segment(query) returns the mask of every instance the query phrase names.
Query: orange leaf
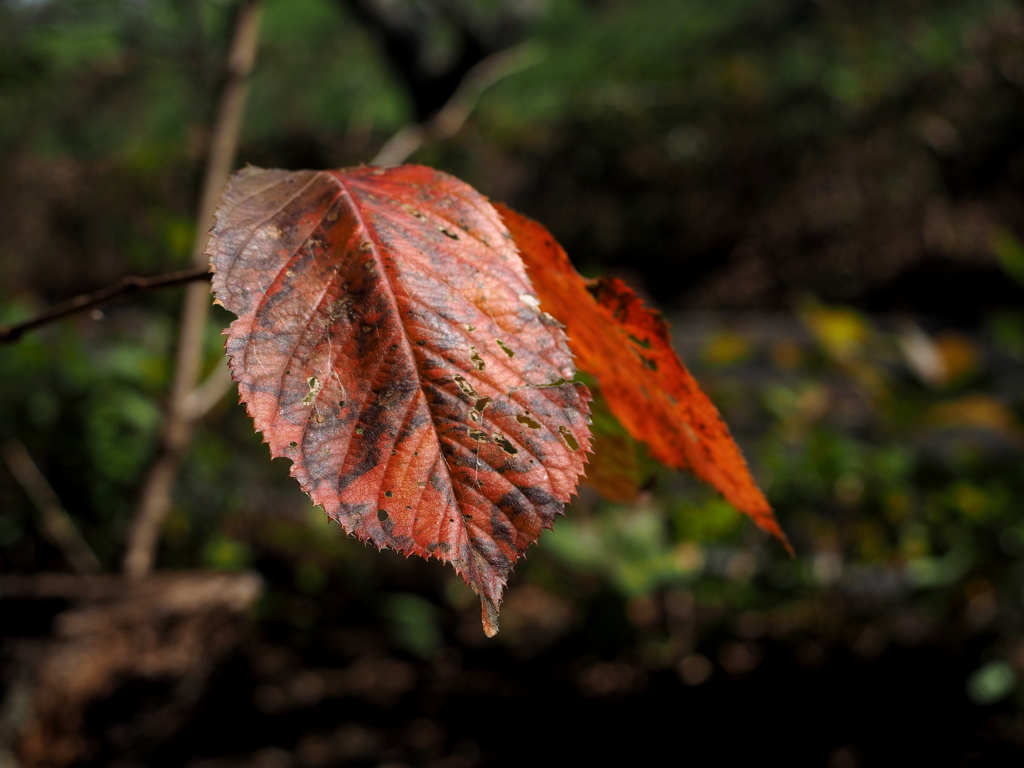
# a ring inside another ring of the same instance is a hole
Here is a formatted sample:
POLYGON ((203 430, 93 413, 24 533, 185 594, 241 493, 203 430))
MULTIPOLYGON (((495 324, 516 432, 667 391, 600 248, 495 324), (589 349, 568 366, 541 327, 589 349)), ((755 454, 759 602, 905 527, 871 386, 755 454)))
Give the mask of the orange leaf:
POLYGON ((576 488, 589 448, 587 388, 570 382, 575 373, 561 326, 541 311, 523 265, 496 211, 479 193, 457 179, 425 167, 405 166, 386 170, 368 167, 326 172, 265 171, 251 167, 235 175, 223 195, 209 247, 216 299, 238 316, 227 333, 226 349, 241 398, 275 457, 287 457, 302 488, 349 532, 374 545, 450 562, 481 598, 485 632, 496 633, 498 603, 513 564, 553 521, 576 488))
POLYGON ((792 555, 792 550, 769 505, 753 479, 739 449, 710 399, 702 392, 671 346, 667 324, 658 313, 646 308, 632 290, 616 277, 587 282, 575 271, 563 249, 543 226, 499 204, 498 209, 519 250, 544 309, 565 323, 577 367, 597 378, 614 414, 635 438, 647 444, 653 456, 670 467, 686 469, 715 488, 734 506, 751 517, 760 527, 776 536, 792 555))

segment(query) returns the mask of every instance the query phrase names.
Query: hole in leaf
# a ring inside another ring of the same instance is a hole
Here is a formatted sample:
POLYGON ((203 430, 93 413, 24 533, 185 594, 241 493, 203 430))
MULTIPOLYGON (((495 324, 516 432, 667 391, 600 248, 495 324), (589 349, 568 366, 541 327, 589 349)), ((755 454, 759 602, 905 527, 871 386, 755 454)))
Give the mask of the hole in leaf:
POLYGON ((684 422, 682 425, 685 432, 689 439, 694 443, 700 443, 700 440, 698 436, 690 426, 690 425, 684 422))
POLYGON ((338 402, 338 406, 341 408, 345 407, 346 403, 346 401, 345 400, 341 400, 338 402))
POLYGON ((471 333, 475 331, 476 329, 475 325, 470 324, 466 324, 465 327, 467 331, 471 333))
POLYGON ((475 399, 479 398, 478 394, 469 382, 461 375, 455 375, 453 378, 457 385, 464 394, 475 399))
POLYGON ((470 357, 478 371, 482 371, 486 368, 485 362, 480 355, 478 349, 474 346, 470 346, 471 353, 470 357))
POLYGON ((474 429, 470 429, 468 433, 470 437, 478 442, 489 442, 490 440, 486 432, 479 430, 474 429))
POLYGON ((636 336, 632 334, 627 334, 628 338, 634 343, 646 349, 652 349, 653 345, 651 343, 648 338, 641 339, 636 336))
POLYGON ((506 437, 497 433, 495 433, 492 437, 495 443, 499 445, 504 451, 510 455, 515 455, 518 453, 518 449, 513 446, 510 440, 506 437))
POLYGON ((393 492, 389 490, 387 491, 385 491, 384 496, 388 498, 394 497, 393 496, 393 492))
POLYGON ((384 522, 388 519, 389 515, 387 511, 383 509, 380 509, 377 514, 377 518, 380 522, 384 522))
POLYGON ((479 422, 480 418, 480 412, 472 409, 469 413, 469 418, 474 422, 479 422))
POLYGON ((559 427, 559 431, 563 439, 571 450, 575 451, 579 449, 579 443, 571 431, 566 426, 562 425, 559 427))
POLYGON ((473 410, 478 413, 482 413, 485 409, 492 399, 486 396, 478 399, 474 405, 473 410))
POLYGON ((438 226, 438 231, 439 231, 446 236, 454 240, 460 240, 459 235, 453 231, 447 228, 442 226, 438 226))
POLYGON ((354 429, 356 435, 363 435, 364 431, 363 427, 360 426, 355 428, 355 431, 354 429))
POLYGON ((526 414, 516 415, 516 420, 520 423, 532 429, 539 429, 542 425, 538 422, 534 420, 526 414))
POLYGON ((506 344, 500 339, 495 339, 497 344, 505 353, 510 358, 515 356, 515 352, 506 344))
POLYGON ((322 387, 322 385, 316 376, 312 376, 307 379, 307 383, 309 387, 309 391, 302 401, 302 405, 312 405, 315 399, 319 393, 322 387))
POLYGON ((295 441, 291 441, 288 445, 292 448, 296 448, 297 446, 297 442, 295 441))

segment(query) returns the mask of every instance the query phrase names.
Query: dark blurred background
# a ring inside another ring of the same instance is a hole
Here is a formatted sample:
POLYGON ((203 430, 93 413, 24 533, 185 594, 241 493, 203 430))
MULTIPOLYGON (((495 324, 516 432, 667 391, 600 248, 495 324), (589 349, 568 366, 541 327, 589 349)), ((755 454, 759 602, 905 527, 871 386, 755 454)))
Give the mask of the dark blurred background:
MULTIPOLYGON (((514 572, 496 639, 482 636, 476 597, 441 564, 372 551, 328 525, 264 448, 232 394, 206 415, 192 443, 158 556, 162 576, 146 587, 82 586, 22 485, 0 467, 0 766, 497 766, 570 761, 655 761, 664 751, 682 766, 729 765, 754 758, 830 768, 927 763, 942 766, 1019 764, 1024 752, 1024 164, 1024 4, 1007 0, 287 0, 267 0, 238 161, 266 167, 329 168, 369 162, 400 130, 428 126, 411 160, 444 169, 548 225, 584 274, 620 274, 666 314, 684 359, 722 410, 799 554, 795 560, 707 489, 638 455, 631 473, 641 492, 633 502, 607 502, 587 488, 514 572)), ((0 324, 130 274, 153 274, 187 267, 206 152, 237 4, 223 0, 0 0, 0 324)), ((181 292, 174 288, 61 322, 0 348, 0 441, 25 449, 106 571, 117 571, 141 480, 154 456, 169 385, 181 292)), ((226 313, 217 309, 206 336, 206 368, 220 365, 226 313)))

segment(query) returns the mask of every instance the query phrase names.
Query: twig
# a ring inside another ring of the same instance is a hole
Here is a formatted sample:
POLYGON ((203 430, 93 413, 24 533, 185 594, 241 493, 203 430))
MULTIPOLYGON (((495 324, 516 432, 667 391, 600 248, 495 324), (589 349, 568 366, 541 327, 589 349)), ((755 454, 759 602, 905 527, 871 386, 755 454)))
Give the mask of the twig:
POLYGON ((369 164, 374 165, 396 165, 402 163, 428 141, 439 141, 452 137, 462 128, 485 90, 501 80, 538 63, 542 56, 537 47, 529 42, 496 53, 482 60, 469 70, 452 96, 434 116, 425 122, 403 127, 388 140, 369 164))
POLYGON ((57 495, 22 443, 13 439, 6 442, 2 448, 3 457, 13 477, 22 487, 39 511, 42 532, 64 555, 71 567, 79 574, 94 574, 102 570, 101 564, 63 507, 57 495))
POLYGON ((204 266, 148 277, 130 276, 122 278, 116 283, 88 294, 81 295, 46 309, 28 320, 9 326, 0 326, 0 342, 14 342, 27 332, 64 317, 111 303, 123 297, 148 292, 162 288, 175 286, 189 282, 209 279, 208 268, 204 266))
MULTIPOLYGON (((142 577, 152 569, 161 528, 170 509, 171 493, 196 422, 187 403, 198 382, 201 363, 203 334, 211 302, 208 287, 195 282, 187 289, 181 317, 174 378, 158 456, 144 479, 135 516, 129 534, 123 568, 129 576, 142 577)), ((259 28, 260 0, 244 0, 238 11, 228 63, 227 79, 222 92, 209 150, 192 254, 195 267, 205 267, 208 262, 204 252, 218 197, 228 178, 234 161, 248 88, 248 77, 255 60, 259 28)))
POLYGON ((234 382, 226 365, 218 365, 199 386, 190 393, 182 406, 188 418, 198 421, 216 405, 233 386, 234 382))

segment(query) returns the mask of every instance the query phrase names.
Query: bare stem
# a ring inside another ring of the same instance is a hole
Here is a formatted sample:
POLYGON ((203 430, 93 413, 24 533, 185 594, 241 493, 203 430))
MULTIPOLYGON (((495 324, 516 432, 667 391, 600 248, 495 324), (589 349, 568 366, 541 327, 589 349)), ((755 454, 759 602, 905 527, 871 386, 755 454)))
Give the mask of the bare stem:
MULTIPOLYGON (((194 283, 188 286, 182 311, 171 396, 158 455, 143 482, 134 519, 129 534, 123 567, 128 575, 140 578, 152 570, 161 529, 171 506, 171 493, 195 426, 194 408, 190 408, 190 395, 195 390, 200 374, 203 334, 211 303, 207 285, 194 283)), ((228 179, 235 157, 248 88, 248 77, 255 60, 259 26, 260 0, 244 0, 238 12, 228 63, 227 79, 222 92, 212 134, 198 215, 192 258, 196 267, 206 267, 207 260, 204 252, 218 197, 228 179)))
POLYGON ((42 533, 61 550, 70 565, 79 574, 94 574, 102 569, 100 562, 63 507, 56 493, 20 441, 10 440, 2 446, 3 457, 11 473, 35 505, 39 513, 42 533))
POLYGON ((14 342, 27 332, 67 316, 109 304, 126 296, 139 294, 196 281, 209 279, 208 268, 196 268, 189 269, 148 277, 129 276, 122 278, 116 283, 91 293, 81 295, 46 309, 28 320, 9 326, 0 326, 0 342, 14 342))
POLYGON ((497 52, 476 64, 465 76, 459 86, 442 108, 430 120, 401 128, 384 145, 369 164, 376 165, 399 165, 429 141, 441 141, 454 136, 462 127, 471 114, 484 91, 499 81, 537 63, 541 56, 540 52, 528 42, 515 47, 497 52))

